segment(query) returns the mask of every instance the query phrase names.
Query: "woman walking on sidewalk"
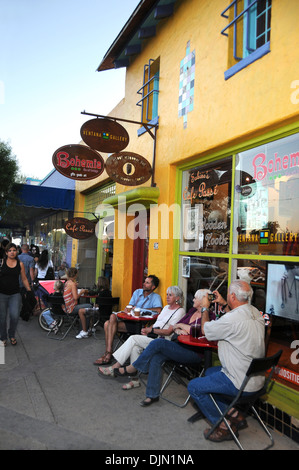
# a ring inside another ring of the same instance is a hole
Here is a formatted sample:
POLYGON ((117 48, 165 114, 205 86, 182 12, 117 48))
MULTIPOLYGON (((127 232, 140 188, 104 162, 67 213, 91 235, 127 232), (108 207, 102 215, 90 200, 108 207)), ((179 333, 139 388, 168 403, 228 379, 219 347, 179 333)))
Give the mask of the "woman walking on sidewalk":
POLYGON ((6 248, 4 259, 0 260, 0 338, 6 347, 7 341, 7 333, 12 345, 16 345, 17 343, 15 336, 17 326, 22 305, 22 298, 21 298, 19 281, 20 275, 24 286, 28 292, 31 290, 25 271, 24 264, 18 260, 17 254, 18 254, 16 245, 13 243, 9 243, 6 248), (7 331, 7 316, 9 312, 10 318, 9 330, 7 331))

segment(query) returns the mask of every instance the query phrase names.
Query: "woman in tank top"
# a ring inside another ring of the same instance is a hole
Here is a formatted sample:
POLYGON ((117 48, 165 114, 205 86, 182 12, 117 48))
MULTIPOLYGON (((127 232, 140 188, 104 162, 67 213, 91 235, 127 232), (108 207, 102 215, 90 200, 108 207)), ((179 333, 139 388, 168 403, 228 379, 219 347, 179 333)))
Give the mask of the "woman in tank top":
POLYGON ((0 260, 0 338, 6 347, 7 341, 7 334, 13 346, 17 344, 15 335, 20 313, 22 304, 22 300, 20 292, 20 286, 19 281, 20 277, 27 291, 31 291, 30 285, 26 276, 24 265, 17 257, 18 252, 15 243, 10 243, 6 246, 5 253, 5 257, 0 260), (8 311, 10 316, 9 328, 7 332, 7 315, 8 311))

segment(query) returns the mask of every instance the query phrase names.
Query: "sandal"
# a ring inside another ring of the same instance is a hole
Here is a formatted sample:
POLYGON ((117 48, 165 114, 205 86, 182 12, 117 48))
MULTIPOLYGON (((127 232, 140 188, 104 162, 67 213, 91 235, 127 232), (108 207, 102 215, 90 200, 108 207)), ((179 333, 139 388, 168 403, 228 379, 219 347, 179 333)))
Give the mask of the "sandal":
POLYGON ((128 376, 135 377, 137 375, 138 371, 136 369, 136 371, 131 373, 127 371, 127 367, 125 366, 123 366, 124 371, 122 374, 119 369, 119 368, 114 369, 114 374, 117 378, 117 376, 122 377, 128 376))
POLYGON ((96 365, 109 365, 112 361, 112 353, 108 351, 106 351, 102 357, 96 360, 93 364, 96 365))
POLYGON ((10 338, 10 341, 12 345, 16 345, 17 344, 17 340, 14 338, 10 338))
POLYGON ((2 340, 3 346, 6 347, 7 345, 7 340, 2 340))
POLYGON ((242 430, 248 427, 248 424, 246 420, 242 414, 238 411, 234 409, 227 415, 229 418, 230 422, 234 424, 236 426, 237 430, 242 430), (232 415, 236 412, 237 412, 237 415, 235 416, 232 415))
POLYGON ((130 390, 134 388, 140 387, 141 385, 140 381, 139 380, 138 378, 137 380, 133 380, 124 385, 123 384, 122 390, 130 390))
POLYGON ((109 367, 103 368, 99 367, 98 370, 99 375, 107 377, 113 377, 115 376, 114 372, 115 370, 116 369, 111 366, 109 367))
MULTIPOLYGON (((209 440, 213 442, 221 442, 230 440, 234 440, 232 435, 228 429, 221 428, 218 426, 213 432, 213 433, 208 436, 210 429, 205 429, 204 434, 205 439, 209 440)), ((230 424, 231 427, 236 436, 238 437, 237 427, 233 424, 230 424)))

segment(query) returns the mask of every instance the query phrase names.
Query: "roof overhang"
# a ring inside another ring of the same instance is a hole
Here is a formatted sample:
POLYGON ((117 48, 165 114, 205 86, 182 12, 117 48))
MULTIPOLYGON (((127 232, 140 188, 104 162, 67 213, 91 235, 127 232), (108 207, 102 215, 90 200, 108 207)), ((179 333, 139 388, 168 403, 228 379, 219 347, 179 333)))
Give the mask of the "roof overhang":
POLYGON ((167 18, 173 14, 174 5, 177 0, 141 0, 129 19, 120 32, 106 53, 102 61, 96 71, 101 71, 128 66, 132 58, 141 52, 143 41, 156 35, 156 27, 159 22, 167 18))

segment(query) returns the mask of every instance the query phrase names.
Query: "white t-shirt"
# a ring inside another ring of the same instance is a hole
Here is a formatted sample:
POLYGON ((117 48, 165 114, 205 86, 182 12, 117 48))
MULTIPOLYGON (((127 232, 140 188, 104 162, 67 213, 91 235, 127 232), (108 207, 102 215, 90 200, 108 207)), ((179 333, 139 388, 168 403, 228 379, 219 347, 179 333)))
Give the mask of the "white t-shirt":
POLYGON ((38 263, 36 263, 35 268, 36 269, 38 270, 37 274, 37 278, 40 279, 44 279, 46 275, 48 267, 53 267, 53 264, 51 260, 49 260, 47 266, 43 269, 41 269, 38 265, 38 263))
MULTIPOLYGON (((181 318, 185 315, 185 311, 182 307, 178 307, 178 309, 173 309, 175 310, 170 309, 168 305, 166 305, 163 309, 162 311, 157 318, 156 322, 154 323, 153 328, 157 328, 166 329, 171 325, 174 325, 179 322, 181 318)), ((167 336, 166 339, 170 339, 170 336, 167 336)))
MULTIPOLYGON (((218 320, 205 323, 204 328, 205 335, 208 340, 213 340, 218 341, 218 355, 222 366, 222 370, 229 378, 239 390, 249 366, 253 358, 260 358, 265 356, 265 322, 260 312, 253 306, 248 304, 244 304, 227 313, 218 320)), ((250 379, 245 389, 248 392, 253 392, 262 388, 264 383, 264 376, 258 375, 250 379)))

